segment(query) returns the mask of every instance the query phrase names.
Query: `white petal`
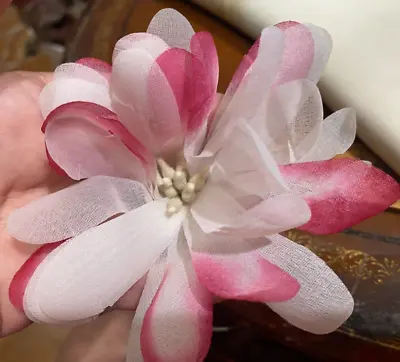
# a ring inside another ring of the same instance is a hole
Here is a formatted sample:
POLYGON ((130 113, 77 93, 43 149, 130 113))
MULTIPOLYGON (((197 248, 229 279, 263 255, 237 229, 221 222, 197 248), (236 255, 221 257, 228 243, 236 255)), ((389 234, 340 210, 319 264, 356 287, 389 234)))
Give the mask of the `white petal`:
POLYGON ((96 176, 55 193, 51 194, 33 202, 13 212, 8 220, 8 233, 19 240, 35 244, 44 244, 67 239, 76 236, 92 227, 96 226, 114 215, 127 212, 149 202, 151 198, 145 186, 137 181, 103 176, 96 176))
POLYGON ((99 72, 91 68, 81 64, 77 63, 64 63, 57 67, 54 73, 54 80, 65 79, 73 79, 73 78, 82 80, 96 84, 100 85, 107 88, 108 86, 108 81, 106 77, 105 77, 99 72))
POLYGON ((314 43, 314 58, 313 63, 309 71, 308 79, 316 83, 318 82, 325 67, 329 59, 330 55, 332 51, 332 39, 329 33, 324 29, 319 27, 312 24, 304 24, 308 28, 312 35, 314 43))
POLYGON ((265 108, 261 110, 260 114, 251 123, 270 151, 278 164, 283 164, 292 163, 300 159, 312 149, 320 136, 321 132, 323 116, 323 107, 321 95, 316 85, 312 82, 304 79, 289 82, 275 88, 271 92, 266 103, 265 108))
POLYGON ((267 27, 262 33, 258 55, 254 62, 247 72, 246 75, 226 108, 222 108, 222 113, 217 111, 214 122, 212 125, 213 129, 212 134, 205 148, 213 153, 217 151, 228 137, 236 120, 241 119, 250 120, 257 115, 258 110, 276 79, 280 67, 284 46, 284 35, 277 27, 267 27))
POLYGON ((104 86, 85 80, 74 78, 59 79, 56 79, 45 86, 40 96, 40 106, 43 117, 46 118, 49 114, 52 111, 60 105, 76 101, 81 101, 94 103, 105 107, 111 110, 111 102, 108 88, 104 86))
POLYGON ((354 110, 350 108, 344 108, 332 114, 325 119, 322 124, 322 132, 317 142, 314 146, 299 162, 306 162, 328 160, 339 154, 346 152, 353 143, 356 135, 356 114, 354 110))
POLYGON ((276 303, 268 303, 269 307, 290 323, 299 328, 315 334, 325 334, 334 331, 346 321, 353 311, 354 301, 349 291, 334 272, 319 258, 308 249, 293 242, 280 235, 268 237, 270 244, 259 250, 263 257, 284 270, 297 279, 301 286, 299 293, 289 301, 276 303))
POLYGON ((266 197, 272 193, 278 193, 285 192, 287 189, 276 162, 255 130, 246 122, 242 120, 237 120, 229 138, 223 144, 221 149, 218 153, 212 166, 210 179, 215 183, 222 185, 228 183, 235 188, 242 190, 245 195, 256 195, 262 198, 266 197))
POLYGON ((130 130, 133 135, 155 154, 159 154, 163 150, 175 147, 183 142, 183 137, 179 111, 175 98, 168 81, 154 59, 150 54, 140 49, 121 51, 114 62, 111 86, 113 101, 113 106, 121 122, 130 130))
POLYGON ((311 218, 311 213, 307 204, 302 198, 289 195, 279 195, 261 201, 252 207, 246 210, 242 209, 229 194, 225 192, 222 188, 211 185, 207 185, 200 195, 198 200, 194 203, 191 211, 194 218, 205 233, 213 235, 237 238, 251 239, 273 234, 291 229, 305 224, 311 218))
POLYGON ((158 36, 162 39, 171 47, 176 47, 185 49, 190 51, 190 40, 195 33, 189 21, 184 16, 174 9, 168 8, 159 11, 153 18, 148 27, 147 32, 158 36))
POLYGON ((151 34, 145 33, 134 33, 125 36, 116 43, 112 57, 114 62, 115 59, 122 51, 130 49, 141 49, 145 51, 155 59, 169 48, 165 41, 157 36, 151 34))
POLYGON ((28 317, 44 322, 53 321, 61 322, 82 319, 99 314, 106 308, 115 304, 117 300, 123 296, 132 285, 142 278, 157 260, 165 248, 177 239, 185 216, 182 212, 169 218, 165 216, 166 200, 163 199, 149 203, 124 215, 89 230, 66 242, 52 252, 39 266, 34 273, 26 289, 24 297, 24 310, 28 317))

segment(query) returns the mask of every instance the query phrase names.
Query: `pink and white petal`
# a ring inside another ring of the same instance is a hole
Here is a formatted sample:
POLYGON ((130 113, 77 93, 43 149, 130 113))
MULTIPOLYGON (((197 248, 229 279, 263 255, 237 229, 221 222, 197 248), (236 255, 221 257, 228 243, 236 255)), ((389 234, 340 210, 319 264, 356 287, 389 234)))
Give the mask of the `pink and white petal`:
POLYGON ((311 215, 310 210, 306 202, 299 197, 294 197, 291 195, 277 195, 261 201, 254 206, 246 210, 233 199, 230 194, 221 187, 211 185, 207 185, 193 206, 191 211, 194 218, 204 232, 211 236, 220 236, 249 239, 256 238, 281 232, 303 225, 310 219, 311 215))
POLYGON ((108 81, 106 77, 100 72, 93 68, 81 63, 64 63, 57 67, 54 73, 54 80, 65 79, 78 79, 93 83, 108 88, 108 81))
POLYGON ((48 116, 41 129, 45 132, 45 140, 48 153, 52 161, 56 164, 70 177, 77 180, 99 175, 103 175, 136 179, 145 182, 146 176, 150 174, 152 169, 154 160, 150 154, 139 142, 119 121, 115 114, 106 108, 92 103, 78 102, 72 102, 59 107, 48 116))
POLYGON ((154 60, 164 52, 169 49, 169 47, 164 40, 157 36, 152 34, 146 33, 133 33, 125 36, 118 41, 115 46, 112 58, 114 62, 114 60, 121 52, 125 50, 129 50, 140 49, 147 52, 154 60))
POLYGON ((26 288, 33 274, 42 261, 54 250, 65 241, 59 241, 61 242, 50 243, 45 245, 41 247, 31 255, 17 272, 14 276, 10 284, 9 289, 9 297, 12 304, 19 310, 23 311, 23 301, 26 288))
MULTIPOLYGON (((260 43, 260 38, 253 44, 248 53, 244 56, 242 60, 234 74, 232 79, 225 93, 222 98, 215 115, 210 119, 216 122, 220 118, 228 106, 237 90, 239 86, 242 82, 246 74, 249 69, 253 64, 258 54, 260 43)), ((214 122, 210 127, 210 129, 215 128, 214 122)))
POLYGON ((276 79, 276 84, 282 84, 286 82, 298 79, 307 78, 314 61, 314 42, 312 33, 306 25, 301 24, 294 22, 286 22, 275 25, 283 31, 285 39, 285 47, 282 62, 279 73, 276 79))
POLYGON ((115 58, 111 85, 113 101, 113 106, 121 121, 147 148, 157 155, 180 146, 183 142, 183 136, 178 107, 172 90, 164 74, 153 57, 143 50, 136 49, 123 51, 115 58))
POLYGON ((269 307, 294 326, 315 334, 326 334, 334 331, 346 321, 353 311, 354 303, 352 296, 346 287, 334 272, 319 258, 308 249, 291 241, 280 235, 268 237, 270 243, 260 250, 261 255, 267 260, 278 267, 283 269, 300 283, 300 289, 296 296, 288 301, 267 303, 269 307))
POLYGON ((331 54, 333 45, 331 35, 324 29, 319 27, 312 24, 304 24, 308 29, 312 35, 314 46, 314 57, 313 62, 308 74, 307 78, 317 84, 323 72, 331 54))
POLYGON ((203 361, 207 354, 211 342, 213 313, 212 304, 212 296, 199 281, 193 267, 189 250, 184 238, 179 240, 178 249, 174 251, 172 245, 169 251, 169 261, 163 281, 144 317, 141 335, 141 348, 144 361, 159 362, 185 361, 190 362, 203 361))
POLYGON ((34 201, 27 205, 14 211, 10 216, 7 223, 8 233, 19 240, 34 244, 44 244, 67 239, 76 236, 118 214, 125 213, 143 205, 151 200, 151 196, 144 185, 136 181, 125 179, 102 176, 96 176, 67 188, 34 201))
POLYGON ((110 64, 99 59, 93 58, 82 58, 78 60, 74 63, 80 64, 95 70, 99 73, 103 75, 108 80, 110 79, 112 70, 112 66, 110 64))
POLYGON ((224 141, 229 137, 237 119, 243 119, 248 121, 254 117, 257 111, 264 100, 275 80, 280 68, 284 45, 284 37, 282 32, 276 27, 269 27, 263 30, 260 40, 260 44, 257 58, 247 72, 243 80, 240 84, 231 100, 223 113, 217 112, 209 131, 209 139, 205 149, 212 153, 217 152, 221 147, 224 141))
POLYGON ((356 114, 354 110, 350 108, 344 108, 328 116, 322 123, 322 132, 313 148, 299 161, 302 162, 307 162, 328 160, 339 154, 342 154, 346 152, 354 142, 356 135, 356 114))
POLYGON ((270 92, 267 102, 261 109, 259 115, 252 120, 251 124, 268 149, 272 154, 278 164, 284 164, 296 162, 309 153, 317 142, 321 135, 323 115, 323 105, 320 93, 316 85, 312 82, 306 79, 302 79, 289 82, 276 87, 270 92))
POLYGON ((76 78, 63 78, 54 80, 45 86, 40 95, 39 104, 44 119, 46 119, 49 114, 59 106, 72 102, 88 102, 100 105, 108 109, 111 109, 111 100, 108 88, 99 84, 76 78))
POLYGON ((162 39, 171 47, 181 48, 190 51, 190 42, 192 37, 195 33, 189 21, 180 13, 174 9, 169 8, 160 10, 153 18, 148 27, 147 33, 154 34, 162 39))
POLYGON ((300 286, 296 279, 278 267, 264 259, 257 250, 245 253, 237 254, 228 254, 222 255, 192 252, 193 264, 200 282, 213 294, 224 299, 229 299, 242 300, 256 302, 275 302, 284 301, 293 298, 299 290, 300 286))
POLYGON ((180 213, 168 218, 165 214, 166 200, 157 200, 144 205, 126 214, 91 229, 64 243, 52 252, 38 267, 32 277, 26 289, 24 297, 24 310, 27 315, 42 322, 55 321, 59 323, 82 319, 97 315, 106 308, 115 304, 137 281, 141 279, 158 259, 162 252, 177 239, 184 219, 184 214, 180 213))
POLYGON ((362 161, 349 159, 335 159, 327 161, 294 164, 281 167, 281 172, 292 192, 303 197, 307 201, 312 213, 311 220, 300 229, 317 234, 327 234, 339 232, 383 211, 400 198, 400 184, 387 174, 371 165, 366 164, 362 161))
POLYGON ((144 362, 141 347, 141 334, 143 325, 143 321, 147 311, 150 307, 155 296, 160 287, 161 283, 163 282, 166 268, 166 257, 167 253, 164 253, 151 268, 148 273, 146 278, 146 282, 133 318, 131 329, 129 335, 127 351, 127 362, 144 362))
POLYGON ((191 135, 197 131, 207 121, 216 93, 213 74, 210 73, 211 69, 190 53, 182 49, 174 48, 165 52, 157 59, 157 63, 167 79, 172 90, 179 108, 180 118, 185 134, 191 135))

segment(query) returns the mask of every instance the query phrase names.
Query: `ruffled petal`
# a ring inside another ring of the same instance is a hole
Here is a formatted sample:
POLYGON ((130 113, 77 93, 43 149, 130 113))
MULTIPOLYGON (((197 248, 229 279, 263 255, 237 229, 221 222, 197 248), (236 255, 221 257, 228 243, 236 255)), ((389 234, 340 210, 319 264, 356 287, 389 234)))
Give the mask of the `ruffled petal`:
POLYGON ((354 110, 350 108, 345 108, 333 113, 322 122, 322 132, 313 148, 299 161, 302 162, 307 162, 328 160, 339 154, 342 154, 346 152, 354 142, 356 135, 356 114, 354 110))
POLYGON ((345 286, 333 271, 319 258, 308 249, 289 240, 279 235, 268 238, 270 243, 260 250, 261 255, 270 262, 283 269, 300 283, 300 290, 295 297, 287 301, 281 302, 267 303, 269 307, 294 326, 315 334, 326 334, 332 332, 342 325, 352 313, 354 305, 353 298, 345 286))
POLYGON ((148 53, 142 49, 121 51, 114 61, 111 86, 113 101, 113 106, 121 121, 153 154, 165 153, 174 150, 183 144, 183 135, 178 106, 173 92, 167 79, 154 58, 148 53))
POLYGON ((74 237, 118 214, 124 213, 141 206, 150 201, 151 197, 143 184, 131 180, 100 176, 96 176, 37 200, 13 212, 8 219, 8 233, 17 239, 28 243, 39 244, 50 243, 74 237))
POLYGON ((252 120, 251 124, 268 149, 272 154, 278 164, 282 164, 293 163, 301 159, 310 152, 321 137, 321 133, 323 116, 323 105, 320 93, 316 85, 312 82, 306 79, 302 79, 289 82, 274 88, 270 93, 266 103, 260 110, 259 115, 252 120))
MULTIPOLYGON (((92 83, 100 85, 106 88, 108 87, 108 80, 102 73, 104 70, 104 65, 102 61, 97 61, 102 63, 95 65, 93 60, 88 61, 82 58, 82 62, 69 63, 65 63, 58 66, 54 72, 54 80, 67 79, 78 79, 86 81, 92 83), (101 67, 102 71, 97 70, 101 67), (94 68, 97 67, 97 69, 94 68)), ((104 63, 110 67, 107 63, 104 63)))
POLYGON ((127 35, 122 38, 116 43, 112 57, 114 62, 116 58, 122 51, 127 50, 141 49, 146 51, 154 60, 164 52, 170 48, 166 43, 166 42, 157 36, 147 33, 133 33, 127 35))
POLYGON ((221 187, 217 187, 212 185, 207 185, 200 195, 198 199, 193 205, 191 210, 193 217, 205 233, 213 235, 240 237, 247 239, 260 237, 264 235, 271 235, 303 225, 310 219, 311 215, 310 210, 305 201, 299 197, 294 197, 291 195, 279 195, 261 201, 254 206, 246 210, 233 199, 230 194, 221 187))
POLYGON ((193 268, 189 251, 184 240, 185 244, 180 245, 177 256, 173 255, 167 269, 162 283, 144 317, 141 335, 141 347, 144 361, 174 362, 179 361, 191 362, 202 361, 206 357, 211 340, 213 311, 212 306, 212 296, 200 283, 193 268))
POLYGON ((42 128, 45 133, 45 140, 48 153, 53 161, 72 178, 78 180, 98 175, 103 175, 130 178, 144 181, 146 173, 150 173, 154 161, 147 150, 141 145, 119 121, 115 114, 108 109, 92 103, 74 102, 59 107, 48 116, 42 128))
POLYGON ((61 323, 68 321, 79 320, 99 314, 107 307, 114 305, 116 301, 124 295, 131 286, 144 276, 166 248, 170 244, 178 238, 184 216, 183 212, 169 218, 165 216, 166 200, 158 200, 147 204, 124 215, 91 229, 64 243, 47 256, 36 270, 31 279, 25 291, 23 307, 26 314, 31 320, 44 322, 61 323))
POLYGON ((300 195, 307 201, 312 212, 311 220, 305 225, 301 229, 317 234, 327 234, 339 232, 383 211, 400 198, 400 184, 382 171, 361 161, 349 159, 335 159, 327 161, 293 164, 281 167, 282 174, 294 194, 300 195))
POLYGON ((250 120, 256 115, 260 105, 264 102, 265 98, 274 82, 279 71, 283 53, 284 45, 284 35, 277 27, 269 27, 263 30, 260 40, 260 44, 257 57, 252 65, 247 71, 245 76, 227 106, 223 100, 220 108, 216 113, 210 126, 209 133, 209 138, 204 151, 215 153, 229 136, 233 126, 236 120, 241 119, 250 120))
POLYGON ((174 9, 169 8, 160 10, 153 18, 148 27, 147 32, 156 35, 162 39, 171 47, 181 48, 190 51, 190 42, 192 37, 195 33, 189 21, 184 16, 174 9))
POLYGON ((261 257, 258 251, 236 254, 226 254, 222 255, 214 254, 192 252, 193 263, 198 277, 200 281, 211 293, 224 299, 231 299, 258 302, 273 302, 284 301, 294 297, 299 290, 300 286, 296 279, 278 267, 261 257))

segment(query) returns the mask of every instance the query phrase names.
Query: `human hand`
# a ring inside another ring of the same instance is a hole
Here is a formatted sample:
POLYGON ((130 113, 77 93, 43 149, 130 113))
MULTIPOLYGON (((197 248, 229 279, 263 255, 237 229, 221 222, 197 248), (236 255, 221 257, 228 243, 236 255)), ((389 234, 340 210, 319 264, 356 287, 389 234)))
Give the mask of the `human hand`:
POLYGON ((42 89, 52 77, 51 73, 12 72, 0 75, 0 103, 1 107, 0 118, 0 260, 0 336, 4 336, 19 330, 23 328, 29 324, 28 319, 11 304, 8 294, 9 285, 14 275, 21 266, 38 247, 21 243, 9 236, 6 230, 6 224, 8 216, 13 210, 24 205, 32 200, 67 186, 71 182, 65 177, 59 176, 49 167, 45 151, 43 136, 40 129, 43 121, 38 104, 38 99, 42 89))

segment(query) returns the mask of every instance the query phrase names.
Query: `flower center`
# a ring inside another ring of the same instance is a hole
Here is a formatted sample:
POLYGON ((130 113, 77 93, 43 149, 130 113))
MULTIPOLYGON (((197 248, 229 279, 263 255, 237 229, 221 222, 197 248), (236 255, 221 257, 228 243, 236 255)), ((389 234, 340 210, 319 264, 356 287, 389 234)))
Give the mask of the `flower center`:
POLYGON ((168 217, 179 212, 184 205, 190 205, 195 199, 197 195, 203 188, 205 184, 207 176, 207 172, 199 173, 192 175, 190 175, 185 165, 179 164, 174 168, 169 165, 164 159, 158 159, 157 162, 158 166, 157 175, 157 186, 161 195, 169 199, 167 204, 167 208, 166 212, 168 217))

